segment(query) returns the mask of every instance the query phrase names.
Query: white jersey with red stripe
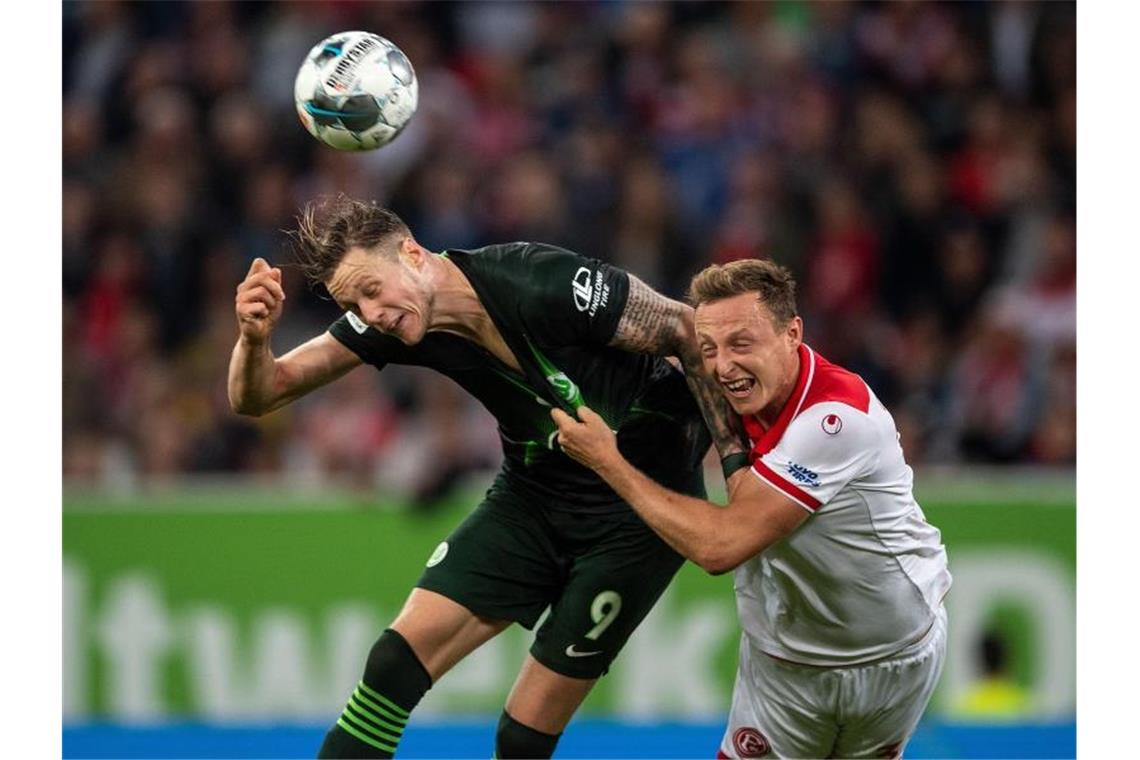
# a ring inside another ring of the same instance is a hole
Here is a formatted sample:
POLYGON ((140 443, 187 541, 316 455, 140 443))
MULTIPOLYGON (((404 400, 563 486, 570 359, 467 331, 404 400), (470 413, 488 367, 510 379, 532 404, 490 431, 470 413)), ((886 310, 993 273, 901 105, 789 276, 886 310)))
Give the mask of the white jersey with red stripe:
POLYGON ((809 519, 789 536, 737 568, 735 578, 738 609, 744 631, 758 650, 791 662, 821 666, 853 665, 891 656, 922 637, 932 626, 951 581, 939 530, 928 524, 912 493, 912 471, 905 461, 892 416, 859 376, 827 361, 805 345, 799 346, 800 373, 791 397, 771 428, 765 429, 755 417, 743 421, 752 442, 752 474, 811 513, 809 519))

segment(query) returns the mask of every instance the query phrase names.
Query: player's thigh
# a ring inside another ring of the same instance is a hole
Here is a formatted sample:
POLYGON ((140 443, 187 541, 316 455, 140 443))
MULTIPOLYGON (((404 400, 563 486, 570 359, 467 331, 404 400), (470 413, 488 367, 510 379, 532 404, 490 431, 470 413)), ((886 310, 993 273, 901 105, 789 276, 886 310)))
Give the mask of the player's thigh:
POLYGON ((470 653, 510 625, 511 621, 480 616, 460 604, 437 593, 419 588, 414 588, 391 627, 403 636, 434 682, 470 653))
POLYGON ((480 618, 518 622, 529 629, 533 627, 543 611, 558 594, 565 568, 554 547, 549 528, 542 518, 499 491, 492 494, 438 545, 416 585, 421 589, 446 597, 480 618))
POLYGON ((506 710, 517 722, 544 733, 557 734, 562 732, 597 680, 574 678, 553 671, 528 654, 507 700, 506 710))
POLYGON ((640 521, 630 515, 597 517, 615 524, 573 560, 561 595, 551 606, 550 614, 537 632, 531 653, 537 661, 556 673, 576 679, 593 679, 602 675, 671 581, 684 560, 640 521))
POLYGON ((842 730, 837 740, 835 756, 858 758, 899 757, 927 707, 941 674, 946 648, 946 617, 942 609, 931 631, 924 640, 901 655, 887 661, 852 670, 843 689, 842 699, 848 712, 844 717, 842 730))
POLYGON ((737 672, 726 730, 720 746, 720 755, 730 758, 780 757, 785 758, 820 758, 830 756, 838 731, 834 705, 839 682, 836 674, 823 669, 806 668, 780 662, 751 648, 746 636, 742 634, 737 672))

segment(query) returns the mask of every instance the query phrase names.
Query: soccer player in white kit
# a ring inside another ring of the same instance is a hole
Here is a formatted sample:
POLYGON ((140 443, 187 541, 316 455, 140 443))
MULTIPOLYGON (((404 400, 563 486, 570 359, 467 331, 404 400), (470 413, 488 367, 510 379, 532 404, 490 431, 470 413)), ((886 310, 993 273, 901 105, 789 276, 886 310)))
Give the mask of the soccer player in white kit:
POLYGON ((618 451, 613 433, 591 409, 578 409, 579 422, 556 409, 560 444, 569 455, 598 472, 672 547, 713 574, 735 569, 735 591, 743 632, 730 716, 717 757, 899 757, 937 685, 946 649, 946 614, 942 601, 952 582, 939 531, 927 522, 912 493, 912 469, 906 464, 892 416, 860 377, 827 361, 802 342, 803 324, 795 309, 794 282, 787 270, 770 261, 744 260, 706 269, 694 278, 690 292, 705 369, 715 377, 745 432, 750 446, 722 453, 730 502, 724 507, 667 490, 631 466, 618 451))

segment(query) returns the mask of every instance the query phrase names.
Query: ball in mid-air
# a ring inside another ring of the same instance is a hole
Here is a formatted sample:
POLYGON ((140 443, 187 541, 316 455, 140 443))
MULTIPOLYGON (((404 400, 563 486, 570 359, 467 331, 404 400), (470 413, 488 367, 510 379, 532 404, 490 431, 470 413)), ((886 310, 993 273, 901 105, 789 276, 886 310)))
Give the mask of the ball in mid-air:
POLYGON ((418 100, 418 82, 410 61, 396 45, 376 34, 360 31, 348 31, 330 36, 312 48, 302 63, 295 81, 294 91, 296 110, 303 125, 317 139, 334 148, 349 151, 372 150, 387 144, 399 134, 414 114, 418 100))

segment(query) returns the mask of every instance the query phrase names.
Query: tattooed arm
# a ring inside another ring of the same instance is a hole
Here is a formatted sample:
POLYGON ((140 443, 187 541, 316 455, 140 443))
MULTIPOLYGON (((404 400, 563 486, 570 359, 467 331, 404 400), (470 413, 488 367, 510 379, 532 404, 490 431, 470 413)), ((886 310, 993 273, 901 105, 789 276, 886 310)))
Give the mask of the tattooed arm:
POLYGON ((746 453, 749 449, 738 418, 730 409, 714 379, 705 372, 695 336, 694 311, 691 307, 661 295, 633 275, 629 275, 629 296, 610 345, 627 351, 679 357, 684 369, 687 382, 700 408, 720 457, 746 453))

